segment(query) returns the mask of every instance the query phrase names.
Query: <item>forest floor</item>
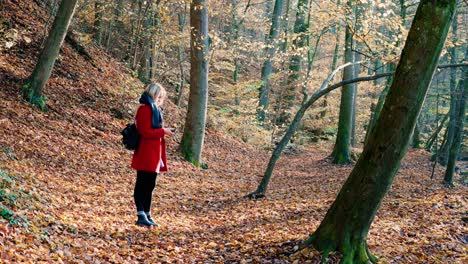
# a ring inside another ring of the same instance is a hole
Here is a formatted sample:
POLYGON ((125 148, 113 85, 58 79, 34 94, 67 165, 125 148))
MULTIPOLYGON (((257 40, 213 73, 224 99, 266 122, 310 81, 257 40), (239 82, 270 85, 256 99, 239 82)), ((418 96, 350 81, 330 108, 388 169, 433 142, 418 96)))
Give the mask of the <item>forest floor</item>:
MULTIPOLYGON (((93 46, 85 46, 90 58, 79 55, 70 43, 66 41, 44 93, 48 96, 49 112, 42 113, 21 100, 21 85, 34 66, 42 36, 40 17, 46 17, 32 1, 7 2, 0 11, 2 21, 0 31, 10 42, 8 49, 0 49, 0 263, 211 263, 319 263, 319 253, 313 250, 304 250, 290 256, 284 254, 306 238, 320 223, 353 166, 333 166, 326 157, 330 152, 330 141, 289 149, 279 161, 265 199, 249 200, 242 197, 254 190, 262 175, 269 158, 268 150, 257 149, 218 131, 209 124, 203 154, 208 170, 196 168, 182 159, 176 150, 182 132, 168 140, 170 173, 160 175, 154 194, 153 214, 160 227, 148 229, 135 226, 136 218, 132 195, 136 172, 129 168, 131 153, 120 145, 120 130, 132 119, 142 87, 121 64, 93 46)), ((369 248, 385 263, 467 263, 467 187, 459 184, 453 189, 445 189, 440 182, 444 169, 437 166, 434 179, 430 180, 431 166, 428 153, 422 150, 410 150, 406 156, 392 186, 377 213, 368 237, 369 248)), ((181 128, 185 114, 168 101, 165 107, 168 125, 181 128)), ((338 256, 332 255, 329 262, 336 263, 338 256)))
MULTIPOLYGON (((169 140, 169 160, 170 172, 159 177, 154 196, 153 214, 161 227, 150 229, 137 227, 132 196, 135 174, 129 167, 131 153, 121 148, 119 132, 126 122, 86 106, 65 105, 57 113, 54 109, 44 114, 20 101, 19 96, 11 93, 15 90, 2 88, 0 95, 0 157, 3 176, 11 178, 4 192, 15 196, 5 201, 15 215, 9 220, 17 223, 11 226, 6 219, 0 220, 0 258, 6 263, 26 262, 33 263, 49 262, 86 263, 319 263, 319 253, 312 250, 305 250, 290 256, 281 253, 289 251, 317 227, 353 166, 333 166, 326 157, 330 150, 322 144, 311 145, 289 150, 279 162, 266 199, 250 200, 241 198, 254 189, 262 174, 270 154, 264 150, 257 150, 237 140, 210 129, 207 134, 204 154, 209 170, 196 168, 182 160, 176 150, 180 134, 169 140)), ((382 263, 466 263, 467 238, 466 213, 468 209, 466 198, 467 188, 458 184, 451 191, 442 187, 441 180, 443 170, 437 167, 434 181, 430 179, 431 165, 428 153, 421 150, 410 150, 402 163, 401 168, 372 225, 368 239, 370 248, 375 254, 382 257, 382 263)), ((339 256, 331 256, 330 262, 335 263, 339 256)))

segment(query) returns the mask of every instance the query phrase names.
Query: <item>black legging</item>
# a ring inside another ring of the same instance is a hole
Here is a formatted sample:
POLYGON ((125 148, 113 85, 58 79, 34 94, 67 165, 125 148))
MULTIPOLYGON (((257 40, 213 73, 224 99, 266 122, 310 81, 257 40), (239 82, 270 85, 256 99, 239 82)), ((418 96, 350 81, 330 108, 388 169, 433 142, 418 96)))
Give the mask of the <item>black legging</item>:
POLYGON ((152 196, 152 193, 155 187, 156 183, 157 173, 155 172, 137 171, 137 178, 134 191, 134 198, 137 210, 138 211, 150 212, 152 196))

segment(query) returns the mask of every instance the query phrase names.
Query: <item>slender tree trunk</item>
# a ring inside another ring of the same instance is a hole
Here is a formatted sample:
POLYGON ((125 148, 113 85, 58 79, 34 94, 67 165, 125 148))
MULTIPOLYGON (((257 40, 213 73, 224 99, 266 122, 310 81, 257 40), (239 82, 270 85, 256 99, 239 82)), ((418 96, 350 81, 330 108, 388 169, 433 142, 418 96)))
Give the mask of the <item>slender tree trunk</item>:
POLYGON ((421 142, 420 135, 419 122, 417 121, 415 125, 415 128, 413 133, 412 142, 412 147, 417 149, 421 148, 421 142))
POLYGON ((135 70, 137 66, 138 58, 138 52, 140 36, 141 29, 143 25, 143 18, 146 14, 146 12, 143 12, 143 2, 142 0, 138 0, 138 8, 137 25, 134 37, 133 44, 132 63, 132 64, 131 68, 135 70))
MULTIPOLYGON (((444 126, 447 120, 448 120, 449 114, 447 114, 442 120, 440 124, 436 128, 434 132, 429 138, 426 144, 425 149, 428 151, 430 151, 433 145, 437 138, 437 136, 441 130, 444 126)), ((446 133, 448 131, 447 129, 446 133)))
MULTIPOLYGON (((369 136, 377 121, 379 117, 386 99, 389 90, 393 80, 393 75, 392 75, 387 78, 386 86, 379 96, 378 101, 372 116, 369 123, 366 133, 365 140, 365 144, 367 144, 369 136)), ((389 72, 393 72, 395 69, 395 65, 391 63, 387 66, 389 72)))
POLYGON ((42 52, 40 52, 38 60, 33 72, 23 87, 23 98, 40 109, 46 110, 46 98, 42 96, 42 90, 50 76, 61 46, 64 40, 76 6, 77 0, 71 0, 67 1, 62 1, 59 7, 58 11, 42 52))
MULTIPOLYGON (((336 33, 335 31, 336 36, 334 53, 333 58, 332 65, 331 69, 333 70, 336 68, 338 60, 340 47, 340 26, 336 26, 336 33)), ((328 104, 327 100, 328 94, 324 96, 324 99, 322 105, 323 109, 321 112, 321 116, 323 119, 326 115, 327 111, 326 106, 327 108, 328 104)), ((338 0, 338 4, 340 3, 338 0)))
POLYGON ((201 165, 201 155, 203 147, 206 119, 208 95, 208 62, 207 58, 209 53, 208 46, 208 13, 207 0, 192 0, 190 8, 191 44, 190 53, 191 57, 190 82, 190 92, 187 115, 182 140, 180 146, 182 153, 186 159, 197 166, 201 165))
MULTIPOLYGON (((457 87, 456 86, 457 68, 450 68, 450 101, 449 116, 450 116, 447 135, 447 139, 445 144, 441 146, 439 159, 440 163, 445 166, 447 163, 447 157, 448 159, 450 149, 454 140, 455 133, 456 129, 455 124, 457 121, 458 115, 454 110, 457 106, 458 100, 456 91, 457 87)), ((456 47, 452 47, 449 49, 450 59, 450 63, 453 64, 458 62, 456 47)), ((454 19, 452 25, 452 33, 454 36, 453 42, 456 43, 457 41, 457 31, 458 26, 457 19, 454 19)), ((462 94, 458 94, 459 97, 462 94)), ((466 49, 465 53, 468 52, 466 49)), ((467 57, 467 55, 464 56, 467 57)))
MULTIPOLYGON (((234 52, 237 52, 238 46, 239 32, 242 21, 239 22, 237 16, 237 8, 238 0, 231 0, 232 9, 231 11, 232 19, 231 30, 230 30, 233 37, 232 40, 234 42, 233 49, 234 47, 234 52)), ((235 105, 240 105, 240 96, 239 91, 237 87, 237 85, 239 81, 239 65, 238 58, 237 54, 233 57, 234 62, 234 66, 233 75, 232 74, 234 84, 236 87, 235 96, 234 101, 235 105)), ((231 42, 231 38, 229 38, 229 42, 231 42)))
MULTIPOLYGON (((338 131, 334 148, 332 155, 333 163, 338 164, 348 164, 351 160, 351 154, 350 147, 352 131, 352 121, 354 93, 354 89, 353 85, 348 85, 342 88, 341 95, 340 112, 339 116, 338 131)), ((352 41, 352 36, 350 27, 347 25, 345 35, 345 63, 353 62, 352 41)), ((354 75, 354 68, 352 67, 344 69, 343 80, 353 79, 354 75)), ((351 2, 349 1, 347 6, 351 6, 351 2)))
POLYGON ((343 86, 357 82, 373 80, 377 78, 381 78, 389 74, 384 74, 365 77, 353 79, 349 79, 325 88, 338 70, 347 66, 351 65, 351 62, 346 64, 334 70, 322 84, 322 86, 308 99, 306 98, 300 108, 296 113, 284 136, 274 150, 270 159, 263 177, 256 190, 248 195, 247 197, 255 199, 264 197, 276 163, 285 147, 297 129, 307 109, 311 107, 313 103, 323 96, 336 89, 343 86))
MULTIPOLYGON (((456 103, 453 112, 455 113, 450 117, 454 116, 453 125, 454 135, 451 144, 446 143, 448 147, 447 164, 446 170, 444 178, 444 182, 447 187, 453 187, 453 176, 455 168, 456 161, 463 141, 464 127, 464 122, 466 110, 466 102, 468 99, 468 69, 465 67, 463 71, 463 78, 459 81, 458 86, 455 90, 455 97, 456 103)), ((465 62, 468 56, 468 49, 465 53, 465 62)))
MULTIPOLYGON (((185 76, 183 67, 184 55, 184 47, 182 39, 181 42, 178 47, 178 56, 179 64, 180 80, 179 89, 176 104, 180 109, 181 105, 183 99, 184 85, 185 76)), ((186 7, 183 12, 178 13, 179 31, 180 34, 182 37, 186 22, 186 7)))
POLYGON ((259 101, 258 120, 261 122, 265 121, 266 117, 266 113, 268 108, 269 102, 269 94, 270 90, 269 83, 269 78, 272 72, 272 65, 271 60, 275 54, 276 48, 276 44, 274 43, 278 36, 279 32, 279 19, 281 15, 283 6, 283 0, 275 0, 275 4, 274 8, 269 36, 267 42, 267 46, 265 50, 266 59, 263 65, 261 73, 261 84, 259 90, 259 101))
POLYGON ((94 38, 98 44, 102 44, 103 28, 103 15, 104 7, 102 1, 103 0, 95 0, 94 7, 95 7, 94 28, 94 38))
MULTIPOLYGON (((356 31, 353 35, 355 45, 354 49, 360 50, 363 45, 362 43, 358 41, 356 34, 360 34, 362 30, 363 21, 365 18, 365 9, 369 8, 369 3, 364 3, 361 1, 357 1, 355 5, 355 10, 356 22, 355 31, 356 31)), ((352 118, 351 141, 351 145, 355 148, 357 143, 356 140, 356 123, 357 101, 358 91, 357 82, 353 86, 354 90, 353 97, 352 118)), ((360 73, 361 69, 360 64, 354 64, 354 77, 358 77, 360 73)), ((358 52, 354 52, 354 61, 361 61, 361 54, 358 52)))
MULTIPOLYGON (((383 72, 383 68, 382 61, 380 59, 376 59, 374 62, 375 73, 378 74, 382 73, 383 72)), ((382 79, 379 79, 374 81, 374 85, 379 85, 382 81, 382 79)))
MULTIPOLYGON (((357 83, 356 83, 354 84, 353 85, 353 97, 352 116, 351 137, 351 146, 356 147, 356 120, 357 102, 358 90, 357 83)), ((354 68, 354 74, 353 78, 359 76, 360 70, 360 65, 355 63, 354 68)), ((354 61, 360 61, 361 57, 359 53, 354 53, 354 61)))
POLYGON ((324 260, 332 251, 338 251, 342 253, 341 263, 374 263, 378 260, 369 253, 366 240, 368 232, 375 215, 399 168, 401 161, 407 150, 410 137, 425 97, 449 28, 451 19, 455 10, 456 0, 439 1, 427 0, 421 0, 419 5, 396 71, 394 80, 377 123, 371 134, 357 163, 322 222, 317 229, 301 247, 312 245, 323 254, 324 260))
POLYGON ((298 0, 297 5, 296 19, 294 24, 294 28, 293 32, 297 35, 293 42, 294 55, 291 57, 289 65, 289 71, 290 73, 288 77, 287 87, 287 92, 284 98, 285 104, 285 108, 287 109, 291 108, 294 104, 296 97, 296 91, 297 83, 299 79, 302 66, 302 56, 303 58, 302 50, 306 44, 306 35, 305 33, 308 29, 306 21, 306 15, 308 15, 308 0, 298 0))

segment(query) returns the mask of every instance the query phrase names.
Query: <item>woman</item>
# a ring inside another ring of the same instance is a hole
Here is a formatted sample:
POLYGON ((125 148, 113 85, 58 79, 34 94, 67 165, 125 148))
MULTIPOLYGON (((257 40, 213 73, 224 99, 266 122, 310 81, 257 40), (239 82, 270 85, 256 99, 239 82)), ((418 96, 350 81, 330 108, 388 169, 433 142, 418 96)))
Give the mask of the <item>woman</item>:
POLYGON ((157 175, 161 172, 167 171, 165 135, 172 135, 171 129, 164 127, 163 116, 160 108, 165 98, 166 92, 163 86, 157 83, 152 83, 147 86, 140 99, 141 104, 137 111, 136 118, 136 124, 138 132, 140 135, 140 141, 137 149, 133 155, 131 167, 137 171, 137 177, 134 192, 134 197, 138 219, 136 224, 140 226, 158 226, 152 218, 150 212, 152 195, 156 182, 157 175))

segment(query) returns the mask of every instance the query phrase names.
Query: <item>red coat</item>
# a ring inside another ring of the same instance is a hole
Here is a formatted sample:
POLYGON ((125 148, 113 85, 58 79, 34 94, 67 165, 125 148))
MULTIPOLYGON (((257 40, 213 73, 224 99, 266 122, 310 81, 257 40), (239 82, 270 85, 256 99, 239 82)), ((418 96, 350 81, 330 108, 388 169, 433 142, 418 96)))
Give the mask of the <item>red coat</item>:
POLYGON ((157 129, 152 129, 152 110, 150 105, 142 105, 137 109, 136 122, 137 129, 140 135, 140 141, 138 150, 134 152, 131 165, 132 169, 151 172, 156 172, 156 171, 161 159, 165 167, 160 167, 160 172, 167 171, 166 152, 166 146, 164 138, 164 129, 161 128, 157 129))

